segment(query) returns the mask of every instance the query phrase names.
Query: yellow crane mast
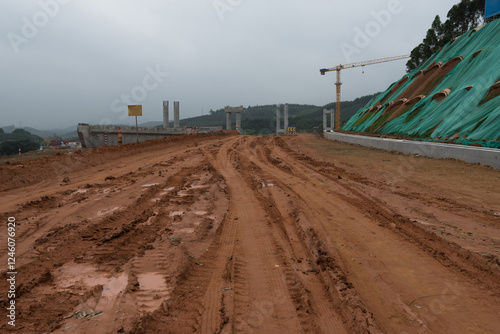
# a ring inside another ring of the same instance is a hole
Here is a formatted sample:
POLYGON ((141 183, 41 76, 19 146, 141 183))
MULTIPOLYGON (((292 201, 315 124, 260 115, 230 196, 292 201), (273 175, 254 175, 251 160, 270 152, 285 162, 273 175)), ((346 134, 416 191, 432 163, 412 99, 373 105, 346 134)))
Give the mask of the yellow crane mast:
POLYGON ((394 61, 403 59, 411 57, 409 55, 401 55, 403 56, 398 56, 378 59, 374 60, 359 62, 348 64, 343 65, 341 64, 335 67, 329 68, 320 69, 321 75, 325 75, 326 72, 337 71, 336 90, 336 101, 335 124, 335 129, 339 130, 341 123, 340 113, 341 95, 341 70, 346 69, 357 67, 363 67, 369 65, 394 61))

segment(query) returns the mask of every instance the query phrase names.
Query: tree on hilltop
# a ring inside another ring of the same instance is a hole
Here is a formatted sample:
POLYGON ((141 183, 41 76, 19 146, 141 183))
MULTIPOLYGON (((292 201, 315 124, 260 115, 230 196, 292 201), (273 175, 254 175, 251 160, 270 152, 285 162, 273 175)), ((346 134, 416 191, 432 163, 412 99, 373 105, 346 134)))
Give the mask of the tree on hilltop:
POLYGON ((458 4, 454 5, 448 12, 446 22, 442 23, 439 15, 436 16, 422 43, 412 50, 410 54, 410 60, 406 63, 408 73, 419 66, 423 63, 437 51, 453 39, 461 35, 483 23, 484 10, 485 6, 485 0, 461 0, 458 4))

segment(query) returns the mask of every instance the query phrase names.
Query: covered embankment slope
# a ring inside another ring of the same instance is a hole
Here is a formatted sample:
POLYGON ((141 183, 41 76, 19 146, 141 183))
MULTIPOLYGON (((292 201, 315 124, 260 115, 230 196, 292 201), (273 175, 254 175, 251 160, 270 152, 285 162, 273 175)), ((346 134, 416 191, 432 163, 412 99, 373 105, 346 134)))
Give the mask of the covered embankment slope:
POLYGON ((421 140, 440 141, 470 145, 475 143, 485 147, 500 148, 500 61, 500 19, 483 26, 466 33, 449 43, 419 67, 407 74, 370 102, 348 121, 342 130, 350 132, 386 134, 421 140))

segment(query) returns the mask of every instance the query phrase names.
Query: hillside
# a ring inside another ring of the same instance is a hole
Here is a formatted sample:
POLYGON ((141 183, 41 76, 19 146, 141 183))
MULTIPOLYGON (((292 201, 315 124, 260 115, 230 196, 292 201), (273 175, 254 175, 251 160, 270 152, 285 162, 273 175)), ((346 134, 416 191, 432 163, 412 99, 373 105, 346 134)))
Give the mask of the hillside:
MULTIPOLYGON (((246 134, 270 134, 275 133, 276 123, 276 105, 259 105, 245 107, 242 114, 242 127, 246 134)), ((324 106, 289 104, 289 127, 297 127, 297 131, 306 132, 311 132, 322 128, 323 116, 323 109, 335 109, 335 104, 333 102, 324 106)), ((222 108, 215 111, 211 110, 209 115, 199 116, 180 120, 181 127, 186 126, 221 126, 225 127, 226 117, 225 110, 222 108)), ((342 122, 345 123, 363 106, 376 96, 377 94, 364 96, 351 101, 346 101, 342 102, 342 122)), ((281 112, 283 116, 284 105, 281 105, 281 112)), ((235 115, 233 115, 233 125, 235 122, 235 115)))
MULTIPOLYGON (((64 139, 78 137, 76 129, 76 125, 61 129, 41 130, 31 127, 26 127, 20 128, 29 132, 34 135, 41 137, 52 137, 56 136, 60 137, 64 139)), ((21 129, 11 125, 0 128, 6 133, 10 133, 17 129, 21 129)))
MULTIPOLYGON (((271 134, 275 133, 276 121, 276 105, 258 105, 245 107, 242 116, 242 128, 246 134, 271 134)), ((292 104, 289 104, 289 123, 290 127, 296 127, 298 131, 307 132, 321 131, 323 118, 323 109, 335 109, 335 104, 333 102, 324 106, 292 104)), ((208 115, 198 116, 180 120, 180 126, 221 126, 225 127, 226 117, 223 107, 215 111, 211 110, 208 115)), ((377 95, 377 93, 372 95, 364 96, 351 101, 346 101, 342 102, 342 123, 347 122, 356 112, 377 95)), ((39 137, 52 137, 56 136, 66 139, 78 137, 75 125, 64 129, 40 130, 30 127, 24 127, 25 130, 39 137)), ((138 126, 151 127, 160 127, 164 125, 161 121, 149 121, 138 126)), ((10 133, 17 129, 12 125, 0 128, 0 132, 10 133)), ((281 108, 282 116, 284 111, 284 104, 281 108)), ((233 124, 235 124, 235 115, 233 115, 233 124)), ((169 126, 173 127, 173 121, 171 121, 169 126)))
POLYGON ((2 129, 0 129, 0 156, 18 154, 19 150, 22 152, 37 150, 42 142, 42 138, 27 131, 23 129, 14 129, 11 133, 7 133, 2 129))
POLYGON ((343 128, 344 131, 393 135, 428 141, 440 141, 464 144, 478 144, 488 147, 500 148, 500 66, 498 62, 500 54, 500 20, 497 20, 466 33, 446 44, 440 51, 433 54, 428 60, 405 76, 371 101, 352 117, 343 128))

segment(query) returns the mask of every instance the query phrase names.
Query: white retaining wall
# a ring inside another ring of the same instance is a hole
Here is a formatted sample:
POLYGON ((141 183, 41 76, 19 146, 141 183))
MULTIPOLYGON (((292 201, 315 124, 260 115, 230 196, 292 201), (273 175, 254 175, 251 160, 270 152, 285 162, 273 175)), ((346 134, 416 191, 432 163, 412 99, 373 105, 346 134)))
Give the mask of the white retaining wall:
POLYGON ((500 169, 500 149, 478 147, 449 144, 426 142, 374 137, 354 135, 332 132, 323 132, 326 139, 354 144, 392 151, 396 151, 409 154, 418 154, 424 156, 435 158, 448 158, 459 159, 471 163, 478 163, 490 166, 495 168, 500 169))

